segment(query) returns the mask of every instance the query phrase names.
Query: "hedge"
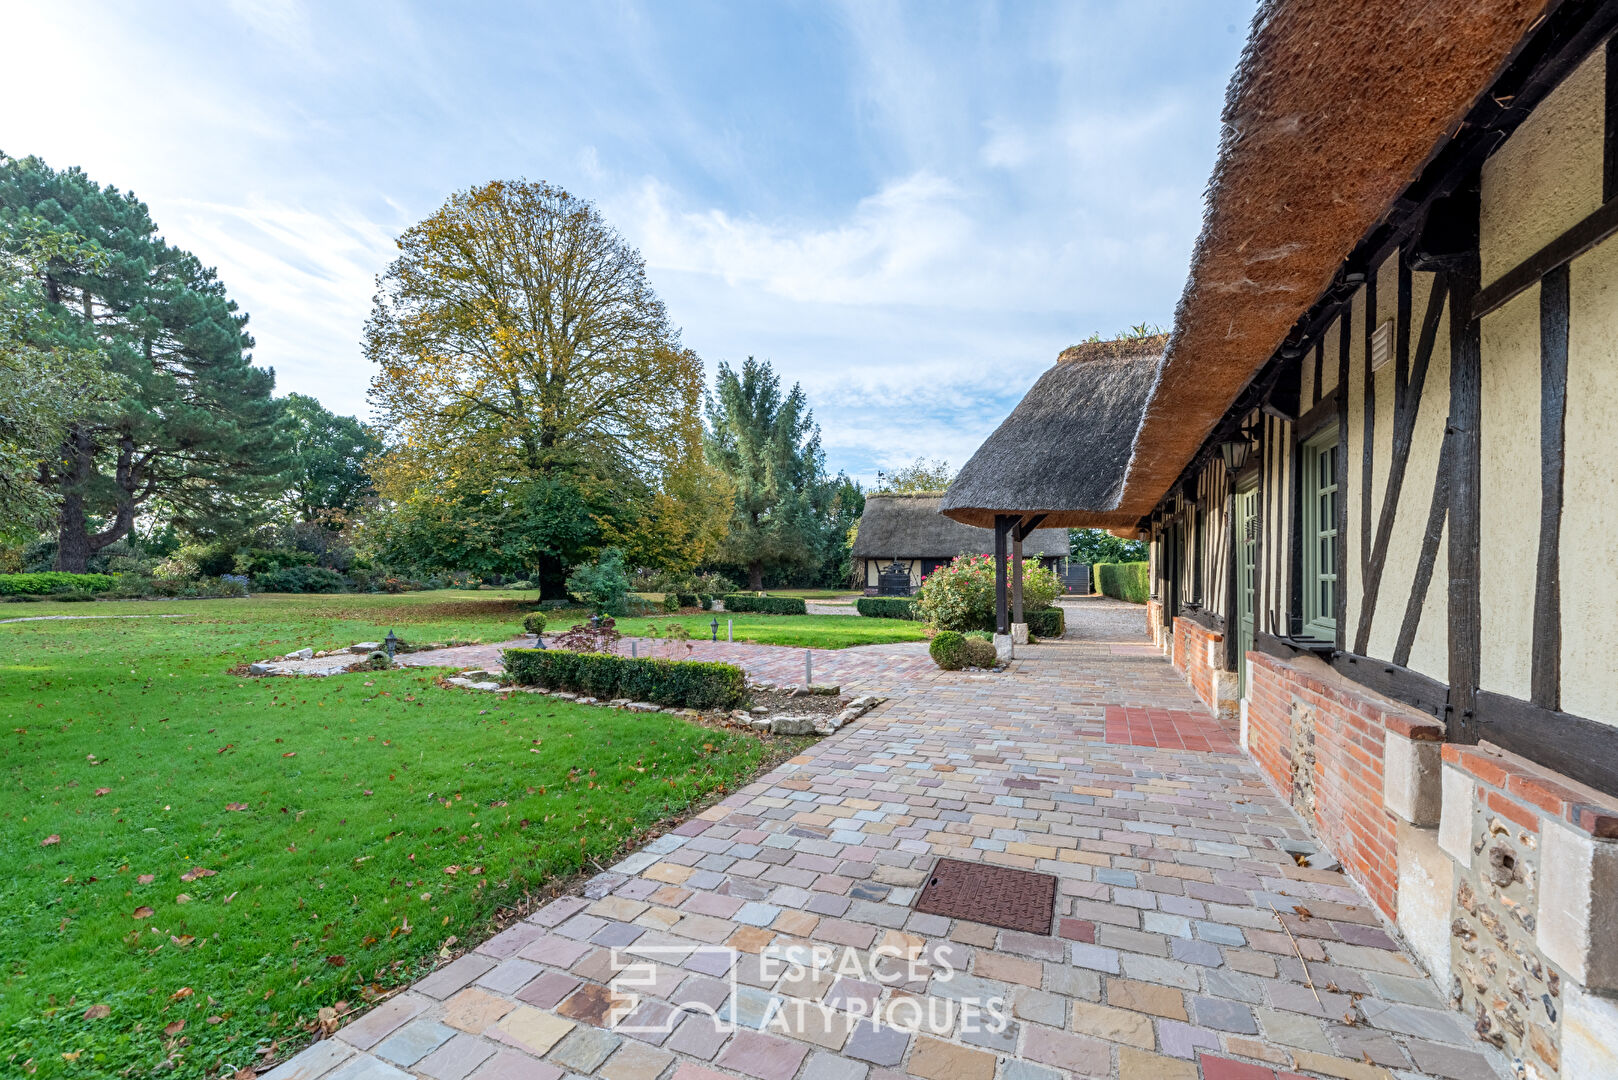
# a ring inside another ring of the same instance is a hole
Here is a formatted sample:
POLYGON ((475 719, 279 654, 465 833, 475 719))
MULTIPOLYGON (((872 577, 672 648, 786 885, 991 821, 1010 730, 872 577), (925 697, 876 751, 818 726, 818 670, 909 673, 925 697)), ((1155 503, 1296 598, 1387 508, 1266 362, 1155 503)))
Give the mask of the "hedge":
POLYGON ((1093 567, 1097 590, 1105 595, 1135 603, 1146 603, 1150 594, 1148 562, 1140 562, 1100 564, 1093 567))
POLYGON ((703 610, 710 610, 713 602, 713 597, 708 594, 678 593, 678 603, 681 608, 690 608, 699 607, 703 610))
POLYGON ((112 576, 104 574, 83 574, 53 571, 47 572, 10 574, 0 575, 0 595, 37 595, 71 591, 100 592, 111 588, 114 583, 112 576))
POLYGON ((727 594, 722 598, 725 611, 773 614, 802 615, 808 613, 804 599, 793 597, 758 596, 751 594, 727 594))
POLYGON ((503 651, 504 668, 518 684, 585 694, 604 700, 624 698, 667 706, 700 709, 736 709, 747 701, 744 670, 734 665, 713 662, 630 658, 604 653, 585 653, 562 650, 517 648, 503 651))
POLYGON ((861 597, 856 600, 856 609, 861 616, 912 620, 919 619, 914 598, 904 597, 861 597))
POLYGON ((1030 634, 1038 638, 1059 638, 1065 633, 1065 614, 1059 606, 1045 609, 1026 611, 1025 616, 1030 634))

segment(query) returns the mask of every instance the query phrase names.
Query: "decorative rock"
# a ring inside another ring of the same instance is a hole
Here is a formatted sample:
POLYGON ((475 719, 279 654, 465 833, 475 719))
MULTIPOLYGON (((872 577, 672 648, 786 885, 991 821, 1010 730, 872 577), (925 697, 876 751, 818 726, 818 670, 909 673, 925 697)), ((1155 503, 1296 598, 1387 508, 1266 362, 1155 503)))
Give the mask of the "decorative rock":
POLYGON ((840 685, 832 684, 811 684, 806 689, 807 693, 813 695, 835 696, 840 694, 840 685))
POLYGON ((598 699, 590 696, 580 696, 576 698, 577 703, 584 704, 594 704, 598 703, 598 699))
POLYGON ((655 713, 661 711, 661 707, 653 703, 640 701, 628 701, 623 707, 628 711, 639 713, 655 713))
POLYGON ((771 721, 769 717, 758 717, 747 721, 747 725, 754 730, 763 731, 769 730, 771 726, 771 721))
POLYGON ((277 670, 273 664, 262 662, 249 664, 249 670, 250 674, 257 675, 270 675, 275 674, 277 670))
POLYGON ((809 716, 778 714, 769 719, 769 729, 772 734, 785 735, 802 735, 814 733, 817 718, 809 716))
POLYGON ((475 684, 469 679, 457 676, 452 676, 445 679, 446 684, 466 688, 470 688, 475 684))
POLYGON ((313 649, 308 647, 286 654, 287 660, 304 660, 311 659, 315 656, 313 649))
POLYGON ((490 681, 478 681, 468 683, 470 688, 485 691, 492 691, 502 689, 498 683, 490 681))
POLYGON ((349 646, 348 651, 355 654, 365 655, 371 652, 382 648, 382 643, 378 642, 360 642, 349 646))
POLYGON ((755 715, 763 715, 768 713, 767 707, 763 706, 756 706, 751 709, 751 712, 755 715))
POLYGON ((557 691, 552 695, 562 700, 573 701, 579 700, 579 696, 570 692, 561 691, 557 691))
POLYGON ((630 704, 630 699, 626 698, 613 698, 608 703, 610 707, 619 708, 627 706, 630 704))

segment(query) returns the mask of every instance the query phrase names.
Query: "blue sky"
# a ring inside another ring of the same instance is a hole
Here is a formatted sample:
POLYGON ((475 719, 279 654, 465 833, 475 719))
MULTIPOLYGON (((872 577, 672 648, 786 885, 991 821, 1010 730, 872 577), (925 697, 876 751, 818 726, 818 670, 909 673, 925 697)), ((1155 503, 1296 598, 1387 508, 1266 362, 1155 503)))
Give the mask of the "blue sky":
POLYGON ((547 179, 592 200, 645 256, 653 283, 709 369, 756 354, 808 390, 832 467, 866 478, 922 453, 961 464, 1064 345, 1144 321, 1168 324, 1183 281, 1217 141, 1219 104, 1252 15, 1252 1, 959 3, 629 2, 530 4, 303 3, 298 0, 233 0, 229 3, 16 5, 7 12, 11 93, 0 100, 0 149, 84 169, 145 199, 166 235, 213 266, 251 317, 258 361, 276 368, 279 392, 311 392, 336 411, 364 414, 369 371, 358 345, 375 278, 392 256, 394 237, 456 190, 497 177, 547 179))

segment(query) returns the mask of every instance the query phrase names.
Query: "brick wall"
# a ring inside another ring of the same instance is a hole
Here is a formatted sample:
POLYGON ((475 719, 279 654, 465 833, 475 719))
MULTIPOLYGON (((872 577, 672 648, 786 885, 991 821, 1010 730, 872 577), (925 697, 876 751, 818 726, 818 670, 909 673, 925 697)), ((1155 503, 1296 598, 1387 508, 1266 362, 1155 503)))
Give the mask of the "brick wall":
POLYGON ((1312 656, 1285 660, 1251 651, 1247 715, 1249 751, 1272 781, 1313 824, 1317 834, 1382 911, 1392 919, 1397 911, 1397 830, 1395 818, 1384 809, 1383 749, 1386 731, 1431 738, 1439 724, 1427 715, 1355 685, 1312 656))
POLYGON ((1223 634, 1188 618, 1175 618, 1171 662, 1186 677, 1198 699, 1224 719, 1234 719, 1239 710, 1236 675, 1223 667, 1225 650, 1223 634))

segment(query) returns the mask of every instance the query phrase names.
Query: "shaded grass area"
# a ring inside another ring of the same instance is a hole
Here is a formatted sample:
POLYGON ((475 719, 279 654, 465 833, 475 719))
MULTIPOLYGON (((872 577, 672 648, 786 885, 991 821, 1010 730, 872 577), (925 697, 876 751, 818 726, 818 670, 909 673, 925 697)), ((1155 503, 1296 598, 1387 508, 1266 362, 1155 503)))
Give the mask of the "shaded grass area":
POLYGON ((802 746, 803 740, 764 740, 659 714, 633 715, 521 694, 511 700, 439 687, 420 668, 315 679, 241 679, 226 673, 238 664, 305 644, 333 646, 397 631, 405 639, 505 639, 511 635, 513 607, 498 595, 433 593, 394 597, 299 597, 133 604, 4 605, 0 615, 188 610, 190 618, 24 623, 0 626, 0 736, 5 746, 0 804, 0 964, 0 1061, 40 1076, 143 1074, 165 1066, 182 1077, 223 1072, 260 1060, 257 1051, 279 1040, 278 1058, 300 1043, 320 1007, 363 1001, 429 970, 438 954, 479 941, 508 912, 575 872, 593 872, 624 848, 802 746))
POLYGON ((910 620, 880 619, 841 615, 776 615, 715 612, 640 618, 625 618, 615 621, 619 631, 625 635, 647 636, 654 625, 665 637, 670 623, 677 623, 684 627, 693 639, 709 640, 714 635, 713 622, 717 618, 717 640, 726 641, 727 621, 731 623, 734 640, 776 645, 827 649, 925 639, 925 624, 910 620))

